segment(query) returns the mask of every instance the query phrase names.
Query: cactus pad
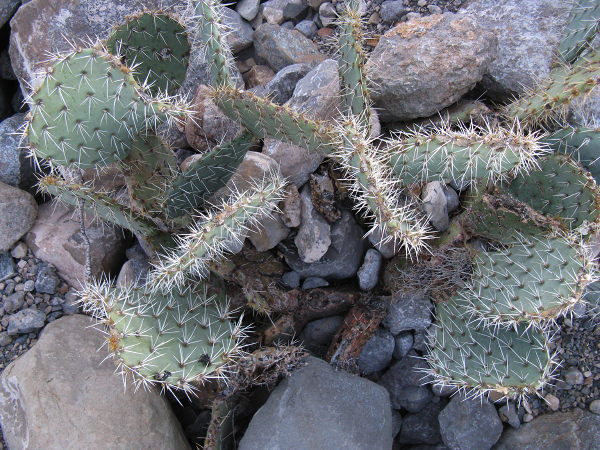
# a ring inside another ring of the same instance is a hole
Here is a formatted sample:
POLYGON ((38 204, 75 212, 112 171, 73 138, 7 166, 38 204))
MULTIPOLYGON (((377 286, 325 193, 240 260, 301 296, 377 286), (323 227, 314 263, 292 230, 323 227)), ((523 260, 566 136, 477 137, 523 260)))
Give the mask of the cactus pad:
POLYGON ((557 151, 571 155, 572 158, 582 164, 583 167, 587 169, 597 182, 595 183, 600 183, 600 129, 588 128, 566 128, 556 132, 544 139, 551 147, 557 151))
POLYGON ((172 95, 176 92, 185 77, 191 48, 185 28, 181 23, 167 13, 161 12, 145 12, 135 16, 127 17, 125 23, 116 27, 106 42, 106 47, 111 54, 122 56, 124 64, 135 68, 133 75, 140 84, 148 83, 150 91, 154 94, 163 93, 172 95))
POLYGON ((568 312, 581 299, 586 286, 594 280, 594 267, 581 244, 565 237, 539 238, 531 236, 522 236, 510 246, 501 250, 478 254, 474 261, 474 269, 471 285, 460 294, 468 304, 468 308, 476 318, 483 322, 502 324, 515 324, 528 321, 538 325, 545 320, 552 320, 568 312))
POLYGON ((191 390, 208 379, 223 377, 226 364, 239 353, 239 342, 244 333, 240 326, 232 322, 225 298, 207 295, 206 291, 185 293, 171 292, 166 294, 152 293, 143 288, 112 288, 105 284, 94 284, 86 287, 81 293, 83 307, 92 312, 108 327, 107 338, 108 347, 125 373, 132 373, 136 382, 144 384, 160 384, 167 388, 191 390))
POLYGON ((474 323, 466 312, 464 300, 458 297, 454 297, 448 301, 436 305, 436 322, 428 338, 429 353, 426 358, 430 366, 429 374, 433 375, 434 383, 443 386, 453 386, 462 389, 475 389, 470 394, 481 395, 493 390, 504 397, 513 398, 533 393, 540 389, 550 380, 554 364, 548 349, 546 336, 543 331, 531 328, 524 324, 508 329, 497 327, 487 327, 480 323, 474 323))
POLYGON ((26 130, 32 152, 36 156, 61 165, 74 164, 82 168, 104 165, 124 158, 128 155, 136 134, 145 127, 148 119, 156 115, 153 104, 146 104, 137 84, 128 69, 112 56, 96 48, 75 51, 62 57, 54 64, 32 96, 29 120, 26 130))
POLYGON ((572 63, 593 39, 597 32, 600 19, 600 2, 597 0, 577 0, 573 6, 569 20, 558 48, 558 53, 563 60, 568 63, 572 63))
POLYGON ((540 160, 540 169, 523 176, 518 176, 510 185, 508 189, 512 195, 544 214, 559 217, 573 228, 579 227, 584 221, 594 223, 598 221, 600 203, 600 192, 594 180, 589 173, 567 155, 554 154, 540 160))

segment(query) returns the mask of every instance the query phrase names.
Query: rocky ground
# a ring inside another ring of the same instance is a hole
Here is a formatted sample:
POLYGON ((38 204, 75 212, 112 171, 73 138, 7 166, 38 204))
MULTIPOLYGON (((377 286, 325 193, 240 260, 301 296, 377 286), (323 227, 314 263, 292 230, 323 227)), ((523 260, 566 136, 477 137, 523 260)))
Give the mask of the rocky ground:
MULTIPOLYGON (((386 449, 467 449, 560 448, 589 449, 600 440, 600 326, 596 311, 577 310, 573 318, 559 319, 553 345, 561 365, 554 384, 521 404, 472 398, 433 386, 423 376, 426 332, 432 325, 435 309, 429 294, 419 289, 394 289, 393 249, 363 237, 367 227, 354 213, 338 171, 316 154, 267 138, 260 152, 249 152, 230 183, 240 186, 276 167, 291 181, 279 215, 262 222, 230 260, 244 267, 248 292, 270 292, 284 305, 267 319, 257 314, 253 339, 266 345, 287 344, 294 338, 311 356, 299 364, 297 348, 266 384, 237 394, 231 435, 237 448, 319 448, 322 442, 335 442, 327 448, 386 449), (336 371, 324 359, 331 360, 337 338, 354 316, 378 321, 355 364, 336 371), (298 366, 290 377, 280 375, 298 366)), ((18 131, 24 120, 19 84, 25 88, 33 78, 32 63, 45 59, 47 50, 64 49, 63 34, 74 39, 105 34, 109 28, 137 9, 137 2, 126 0, 33 0, 21 3, 17 0, 0 0, 0 153, 0 373, 0 419, 11 448, 50 448, 65 448, 65 442, 86 442, 86 448, 106 448, 106 435, 113 436, 116 448, 186 448, 203 443, 211 418, 212 384, 197 398, 167 395, 129 389, 123 394, 122 383, 105 357, 102 334, 87 329, 92 322, 77 309, 75 290, 85 278, 86 247, 75 211, 37 194, 34 186, 37 170, 19 149, 18 131)), ((525 9, 521 0, 368 0, 363 2, 369 61, 367 68, 378 88, 372 95, 385 133, 457 106, 482 113, 548 74, 554 49, 567 16, 562 0, 530 0, 525 9), (405 40, 389 30, 404 27, 417 35, 405 40)), ((336 32, 333 20, 343 1, 297 0, 241 0, 232 4, 224 17, 233 30, 229 40, 235 54, 240 86, 323 120, 337 118, 339 103, 338 63, 332 58, 331 38, 336 32)), ((206 96, 206 66, 201 61, 190 69, 182 90, 192 98, 201 120, 168 132, 182 168, 208 148, 237 134, 240 126, 223 116, 206 96)), ((100 224, 89 215, 83 220, 89 237, 93 275, 110 274, 126 286, 148 271, 148 259, 131 234, 100 224)), ((434 182, 421 194, 434 229, 446 231, 459 206, 461 187, 434 182)), ((85 173, 83 178, 95 187, 123 193, 125 181, 110 168, 101 174, 85 173)), ((181 6, 182 0, 148 1, 148 6, 181 6)), ((592 101, 586 115, 600 114, 592 101)), ((236 272, 223 275, 236 282, 236 272)))

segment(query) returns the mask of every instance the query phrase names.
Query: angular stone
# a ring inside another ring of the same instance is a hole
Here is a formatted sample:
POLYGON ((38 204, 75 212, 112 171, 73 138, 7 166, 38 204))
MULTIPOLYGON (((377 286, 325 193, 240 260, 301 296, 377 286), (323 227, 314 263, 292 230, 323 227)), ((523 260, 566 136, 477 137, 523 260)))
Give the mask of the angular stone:
POLYGON ((286 187, 286 194, 283 201, 282 214, 283 223, 289 227, 297 227, 301 225, 302 209, 302 203, 300 199, 300 195, 296 186, 292 184, 286 187))
POLYGON ((38 293, 42 293, 54 295, 58 286, 60 281, 55 271, 52 267, 47 264, 41 264, 39 267, 35 282, 35 289, 38 293))
POLYGON ((337 14, 336 10, 334 6, 331 2, 325 2, 320 5, 319 10, 319 18, 321 22, 324 27, 328 27, 330 25, 334 24, 337 18, 337 14))
POLYGON ((310 65, 306 64, 294 64, 287 66, 275 74, 275 75, 265 86, 265 92, 274 103, 283 104, 291 98, 297 84, 310 70, 310 65))
POLYGON ((8 251, 21 237, 27 233, 34 224, 38 211, 38 207, 32 195, 27 192, 1 182, 0 183, 0 252, 8 251))
POLYGON ((267 66, 261 65, 254 65, 251 69, 243 74, 243 77, 246 83, 247 88, 250 89, 257 86, 264 86, 275 77, 275 73, 272 69, 267 66))
POLYGON ((408 12, 404 5, 403 0, 387 0, 382 3, 380 11, 381 20, 385 23, 393 23, 398 21, 408 12))
POLYGON ((227 41, 233 53, 238 53, 245 49, 253 45, 253 33, 254 31, 249 23, 244 20, 239 13, 232 9, 224 7, 226 8, 222 8, 223 12, 223 22, 231 31, 227 36, 227 41))
POLYGON ((134 389, 130 384, 124 391, 122 379, 114 373, 114 366, 104 360, 104 352, 97 351, 105 341, 100 333, 90 328, 92 320, 87 316, 75 315, 56 320, 47 326, 39 340, 30 350, 7 367, 0 378, 0 419, 5 440, 11 449, 35 448, 53 450, 72 448, 90 449, 109 448, 181 449, 185 450, 190 448, 165 397, 160 396, 156 390, 134 389), (87 415, 81 411, 94 411, 87 415))
POLYGON ((318 27, 313 20, 305 19, 296 24, 295 29, 300 32, 309 39, 313 38, 317 31, 318 27))
POLYGON ((21 0, 2 0, 0 3, 0 27, 4 26, 9 20, 18 8, 21 3, 21 0))
MULTIPOLYGON (((85 281, 85 259, 86 247, 76 215, 72 209, 58 203, 51 201, 40 206, 38 218, 25 239, 28 246, 36 257, 53 265, 57 270, 60 276, 75 288, 79 288, 85 281)), ((124 258, 125 251, 124 247, 125 239, 122 230, 104 225, 95 221, 92 215, 86 214, 85 220, 87 233, 91 244, 90 249, 92 276, 97 278, 102 274, 116 274, 124 258)))
POLYGON ((416 19, 400 24, 382 36, 368 60, 367 69, 374 86, 373 98, 383 121, 404 120, 429 116, 457 101, 464 94, 473 88, 482 78, 495 54, 497 42, 493 33, 480 26, 471 16, 446 13, 416 19))
MULTIPOLYGON (((328 59, 317 66, 296 84, 293 95, 287 103, 289 107, 304 114, 313 119, 329 120, 338 116, 340 103, 339 94, 340 85, 337 61, 328 59)), ((281 172, 289 181, 299 187, 308 181, 309 175, 315 171, 324 159, 325 155, 290 144, 267 138, 264 142, 263 153, 269 155, 279 163, 281 172)))
POLYGON ((443 443, 452 449, 463 450, 489 450, 498 440, 503 430, 502 423, 494 406, 485 399, 479 399, 467 398, 463 395, 455 395, 438 416, 443 443))
POLYGON ((16 273, 16 269, 14 261, 10 254, 7 252, 0 252, 0 281, 4 281, 5 279, 9 278, 16 273))
POLYGON ((379 273, 382 264, 383 258, 380 252, 374 249, 367 250, 362 266, 359 269, 357 274, 359 283, 360 290, 368 291, 374 288, 377 284, 379 277, 379 273))
POLYGON ((282 219, 278 213, 274 213, 273 217, 266 217, 262 218, 257 226, 247 233, 247 237, 259 252, 265 252, 275 247, 289 235, 290 229, 284 224, 282 219))
POLYGON ((600 416, 581 409, 575 409, 568 412, 558 412, 539 416, 532 421, 523 425, 518 429, 507 428, 494 448, 494 450, 537 450, 541 449, 556 450, 588 450, 595 449, 600 439, 600 416))
POLYGON ((305 366, 299 368, 289 377, 283 380, 273 391, 266 402, 253 417, 239 445, 239 450, 276 450, 287 448, 298 450, 321 450, 339 448, 351 450, 366 449, 392 449, 392 418, 388 395, 383 388, 368 380, 344 372, 335 370, 325 362, 313 357, 309 357, 305 366))
POLYGON ((301 260, 296 251, 282 244, 280 247, 287 263, 291 268, 300 274, 302 278, 314 276, 330 279, 342 279, 349 278, 355 275, 361 263, 366 248, 366 244, 363 239, 364 232, 349 211, 343 210, 341 219, 331 227, 331 245, 321 259, 312 263, 306 263, 301 260))
POLYGON ((254 45, 258 56, 264 59, 276 72, 291 64, 304 63, 315 65, 326 59, 326 56, 320 53, 316 45, 301 33, 295 30, 290 30, 273 24, 267 23, 259 26, 254 33, 254 45))
POLYGON ((25 292, 21 291, 20 292, 16 292, 10 295, 3 300, 3 308, 6 314, 10 314, 19 310, 23 307, 24 303, 25 296, 25 292))
POLYGON ((117 286, 125 288, 143 285, 146 281, 147 276, 150 269, 150 265, 147 259, 130 259, 123 264, 116 281, 117 286))
POLYGON ((34 308, 26 308, 28 309, 23 309, 8 317, 8 327, 7 329, 8 335, 27 334, 38 330, 44 327, 46 317, 45 313, 34 308))
POLYGON ((394 363, 383 375, 378 382, 389 391, 393 409, 398 409, 405 408, 412 412, 417 412, 425 406, 428 401, 430 401, 432 395, 430 391, 424 384, 430 381, 430 377, 425 377, 423 371, 429 367, 426 362, 418 357, 414 350, 401 360, 394 363))
POLYGON ((523 0, 475 0, 459 12, 471 15, 479 26, 494 33, 497 37, 498 45, 495 57, 490 63, 483 78, 482 85, 488 95, 494 95, 501 98, 523 92, 523 90, 534 87, 538 81, 548 75, 555 57, 556 50, 569 16, 571 4, 562 0, 527 0, 527 11, 523 11, 523 0))
POLYGON ((399 360, 405 357, 410 351, 413 347, 413 342, 414 342, 412 333, 408 331, 405 331, 395 336, 395 346, 393 356, 395 359, 399 360))
POLYGON ((240 0, 236 6, 236 10, 241 17, 248 21, 252 21, 256 17, 258 13, 260 4, 260 0, 240 0))
POLYGON ((298 250, 298 254, 301 260, 306 263, 312 263, 318 261, 327 251, 331 243, 330 225, 314 207, 311 196, 311 190, 309 185, 305 185, 300 194, 300 198, 302 207, 302 219, 298 233, 295 238, 294 242, 298 250))
POLYGON ((22 149, 20 143, 21 139, 20 134, 21 129, 24 123, 25 114, 17 114, 4 120, 0 124, 0 182, 22 189, 34 194, 36 190, 35 186, 37 181, 35 173, 35 167, 33 163, 33 159, 29 158, 26 151, 22 149))
POLYGON ((365 345, 362 350, 357 361, 358 366, 362 374, 367 375, 385 369, 391 362, 395 344, 394 338, 389 331, 383 328, 379 328, 371 338, 365 345))
POLYGON ((517 408, 512 401, 507 403, 501 406, 498 411, 499 416, 502 421, 509 424, 512 428, 520 428, 521 424, 517 410, 517 408))
POLYGON ((403 331, 410 330, 423 330, 427 328, 431 325, 431 312, 432 306, 430 300, 424 293, 418 292, 413 292, 406 294, 398 293, 394 294, 388 308, 387 314, 382 323, 388 328, 394 336, 403 331))

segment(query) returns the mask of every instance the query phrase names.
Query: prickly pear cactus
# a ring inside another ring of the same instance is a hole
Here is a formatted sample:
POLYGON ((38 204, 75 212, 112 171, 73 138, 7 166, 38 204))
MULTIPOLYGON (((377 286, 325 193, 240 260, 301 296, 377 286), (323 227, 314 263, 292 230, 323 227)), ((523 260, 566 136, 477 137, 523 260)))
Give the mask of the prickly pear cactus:
POLYGON ((600 2, 597 0, 576 0, 573 4, 569 20, 558 48, 558 55, 565 63, 573 63, 577 58, 589 45, 597 33, 600 20, 600 2))

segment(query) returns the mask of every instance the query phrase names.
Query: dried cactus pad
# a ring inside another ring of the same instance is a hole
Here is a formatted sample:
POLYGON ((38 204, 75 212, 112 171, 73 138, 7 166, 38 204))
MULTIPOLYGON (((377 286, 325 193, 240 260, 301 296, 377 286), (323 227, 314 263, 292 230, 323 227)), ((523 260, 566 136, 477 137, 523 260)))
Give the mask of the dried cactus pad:
POLYGON ((492 390, 507 397, 516 397, 532 393, 544 386, 550 377, 553 365, 543 331, 528 327, 524 324, 508 329, 497 327, 489 327, 471 320, 462 298, 456 297, 437 305, 437 321, 428 338, 430 351, 427 357, 431 372, 437 384, 462 388, 475 388, 480 395, 492 390))
POLYGON ((474 261, 474 271, 470 288, 462 291, 460 295, 464 298, 474 316, 485 322, 504 324, 515 324, 526 321, 537 323, 557 318, 570 310, 581 299, 586 286, 593 280, 593 266, 581 244, 563 237, 541 238, 523 235, 507 248, 491 252, 479 253, 474 261))
POLYGON ((75 164, 82 168, 104 165, 126 158, 136 134, 145 127, 147 119, 155 115, 154 106, 146 104, 130 71, 112 56, 97 49, 85 49, 75 51, 62 57, 54 64, 32 96, 29 122, 26 131, 33 154, 61 165, 75 164))
POLYGON ((567 155, 555 154, 540 160, 540 170, 534 171, 524 176, 518 176, 509 187, 509 192, 520 200, 528 204, 538 211, 546 215, 559 217, 574 228, 580 226, 584 221, 593 222, 598 222, 600 193, 594 180, 589 173, 567 155))
POLYGON ((149 83, 152 94, 165 93, 172 95, 176 92, 185 78, 191 47, 184 25, 167 13, 159 12, 146 12, 135 16, 128 17, 125 23, 117 27, 108 39, 106 45, 110 53, 122 55, 123 61, 128 66, 135 67, 134 76, 139 84, 149 83))

